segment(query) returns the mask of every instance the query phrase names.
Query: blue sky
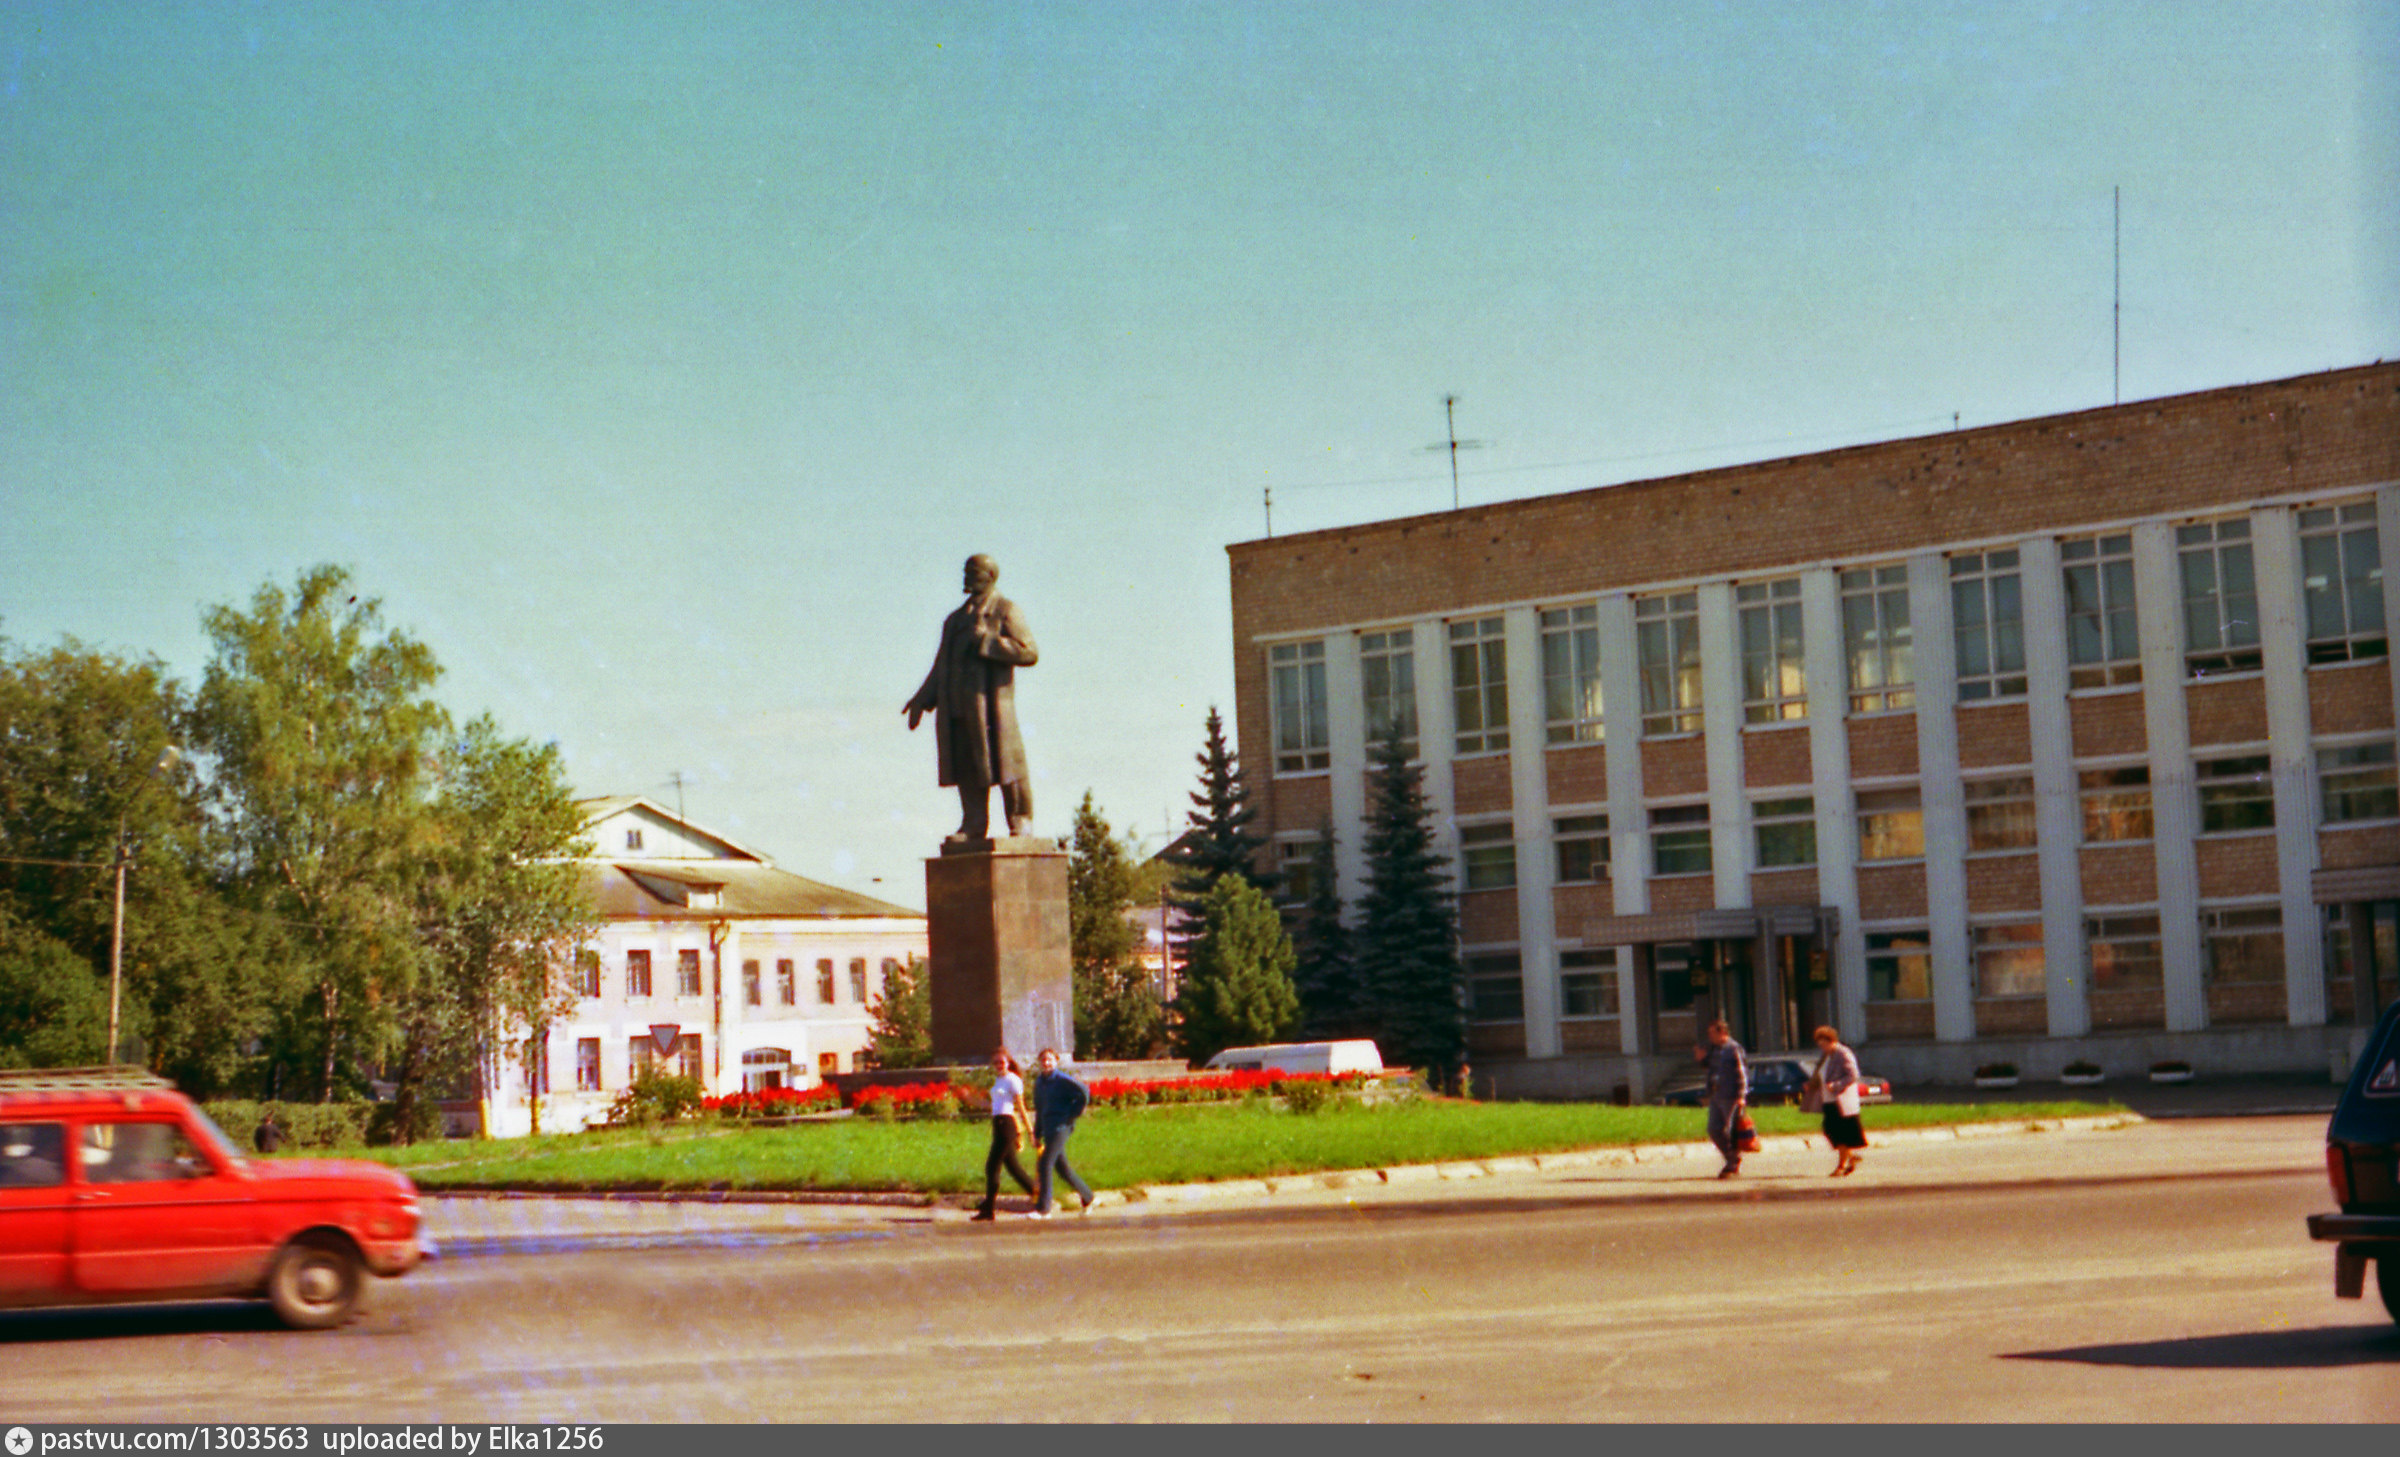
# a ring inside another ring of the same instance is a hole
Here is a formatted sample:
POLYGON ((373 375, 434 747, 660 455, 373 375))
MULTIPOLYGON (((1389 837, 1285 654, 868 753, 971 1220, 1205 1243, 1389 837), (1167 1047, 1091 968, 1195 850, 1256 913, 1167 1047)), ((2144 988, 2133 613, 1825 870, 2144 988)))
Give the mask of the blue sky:
POLYGON ((1087 787, 1116 824, 1152 838, 1181 815, 1207 706, 1231 702, 1225 543, 1261 535, 1267 488, 1278 533, 1448 508, 1442 396, 1456 393, 1468 505, 2103 404, 2112 398, 2112 187, 2122 187, 2122 397, 2136 399, 2400 356, 2400 0, 2259 4, 986 4, 8 4, 0 6, 0 634, 39 647, 66 635, 200 672, 199 611, 334 560, 441 658, 451 706, 562 746, 581 793, 651 793, 793 868, 921 905, 920 859, 956 821, 927 736, 901 724, 970 551, 994 553, 1044 652, 1019 689, 1042 831, 1062 834, 1087 787))

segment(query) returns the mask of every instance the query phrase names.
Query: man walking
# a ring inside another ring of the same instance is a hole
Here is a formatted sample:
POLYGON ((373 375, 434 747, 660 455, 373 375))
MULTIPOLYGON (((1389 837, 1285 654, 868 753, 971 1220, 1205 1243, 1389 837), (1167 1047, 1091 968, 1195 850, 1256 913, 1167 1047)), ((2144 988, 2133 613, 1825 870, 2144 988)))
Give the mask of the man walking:
POLYGON ((1051 1212, 1054 1171, 1078 1192, 1084 1213, 1090 1210, 1096 1196, 1065 1158, 1066 1144, 1091 1095, 1082 1082, 1060 1068, 1057 1051, 1045 1047, 1038 1058, 1039 1073, 1033 1092, 1036 1137, 1040 1145, 1037 1173, 1036 1207, 1031 1218, 1048 1218, 1051 1212))
POLYGON ((1699 1052, 1706 1071, 1707 1135, 1725 1160, 1719 1179, 1737 1176, 1741 1162, 1741 1148, 1735 1125, 1747 1099, 1747 1067, 1743 1047, 1731 1038, 1728 1024, 1721 1019, 1712 1021, 1707 1029, 1708 1046, 1699 1052))

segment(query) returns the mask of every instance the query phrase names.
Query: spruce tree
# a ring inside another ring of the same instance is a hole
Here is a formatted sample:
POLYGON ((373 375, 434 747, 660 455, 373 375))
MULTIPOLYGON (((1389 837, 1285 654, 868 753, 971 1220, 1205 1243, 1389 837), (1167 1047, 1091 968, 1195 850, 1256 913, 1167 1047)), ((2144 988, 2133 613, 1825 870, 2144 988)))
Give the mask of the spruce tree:
POLYGON ((1344 925, 1337 878, 1334 832, 1329 820, 1323 827, 1311 857, 1309 892, 1296 914, 1294 938, 1297 963, 1293 979, 1301 1001, 1303 1029, 1308 1038, 1326 1040, 1371 1036, 1371 1015, 1358 986, 1351 931, 1344 925))
POLYGON ((1431 1070, 1445 1082, 1465 1057, 1463 972, 1458 959, 1456 913, 1447 870, 1435 850, 1419 769, 1411 765, 1397 736, 1387 734, 1374 751, 1364 843, 1366 885, 1352 942, 1359 985, 1366 996, 1380 1049, 1388 1062, 1431 1070))
POLYGON ((908 1068, 932 1066, 930 970, 924 958, 912 957, 904 967, 894 967, 883 979, 882 991, 871 1003, 870 1054, 876 1068, 908 1068))
POLYGON ((1176 997, 1178 1050, 1189 1061, 1200 1064, 1224 1048, 1279 1041, 1297 1026, 1300 1005, 1291 979, 1295 953, 1275 906, 1264 893, 1236 874, 1222 876, 1207 896, 1200 933, 1176 997))
POLYGON ((1196 760, 1200 767, 1200 788, 1189 796, 1194 809, 1187 814, 1187 831, 1160 856, 1178 872, 1169 903, 1189 920, 1198 920, 1215 885, 1226 875, 1238 875, 1262 891, 1272 893, 1276 877, 1261 867, 1259 854, 1267 841, 1248 830, 1259 812, 1249 801, 1237 754, 1227 745, 1221 714, 1212 706, 1206 721, 1206 741, 1196 760))
POLYGON ((1164 1042, 1164 1007, 1140 954, 1141 930, 1131 917, 1139 876, 1131 855, 1115 836, 1087 790, 1074 822, 1069 864, 1069 907, 1075 1038, 1078 1051, 1088 1058, 1140 1058, 1152 1055, 1164 1042))

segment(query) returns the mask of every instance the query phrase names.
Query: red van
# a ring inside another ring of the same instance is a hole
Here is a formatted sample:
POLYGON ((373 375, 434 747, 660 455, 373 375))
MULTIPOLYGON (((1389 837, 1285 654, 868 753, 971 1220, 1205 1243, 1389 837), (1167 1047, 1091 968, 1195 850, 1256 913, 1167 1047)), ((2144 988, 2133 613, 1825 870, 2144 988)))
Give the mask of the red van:
POLYGON ((414 1268, 424 1256, 417 1191, 405 1174, 367 1161, 248 1160, 198 1107, 161 1078, 133 1069, 0 1071, 0 1308, 224 1297, 266 1299, 287 1325, 308 1330, 339 1326, 358 1309, 365 1271, 392 1278, 414 1268))

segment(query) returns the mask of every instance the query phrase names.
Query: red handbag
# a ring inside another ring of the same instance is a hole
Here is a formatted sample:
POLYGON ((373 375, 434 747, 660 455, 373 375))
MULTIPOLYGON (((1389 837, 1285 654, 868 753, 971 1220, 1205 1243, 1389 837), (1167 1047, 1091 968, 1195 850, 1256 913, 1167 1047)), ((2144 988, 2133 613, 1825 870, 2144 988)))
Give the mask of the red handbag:
POLYGON ((1737 1150, 1743 1153, 1757 1153, 1762 1145, 1753 1120, 1746 1106, 1735 1109, 1732 1134, 1737 1150))

